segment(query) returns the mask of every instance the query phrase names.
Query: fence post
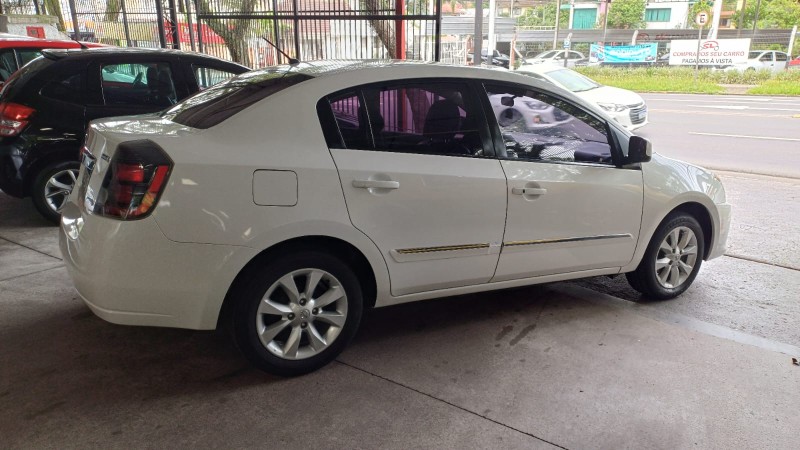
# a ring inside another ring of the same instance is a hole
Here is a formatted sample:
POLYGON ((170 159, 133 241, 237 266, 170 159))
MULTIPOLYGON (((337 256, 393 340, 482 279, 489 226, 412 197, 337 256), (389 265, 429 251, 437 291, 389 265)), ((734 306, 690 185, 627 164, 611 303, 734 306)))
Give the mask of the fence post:
POLYGON ((125 36, 127 42, 126 46, 131 47, 132 40, 131 40, 128 20, 125 0, 121 0, 120 5, 121 5, 121 9, 123 20, 123 25, 125 36))
POLYGON ((483 31, 482 26, 483 22, 482 1, 475 1, 475 18, 473 46, 473 66, 482 66, 482 41, 483 31))
POLYGON ((73 23, 74 36, 74 40, 79 41, 79 28, 77 14, 76 9, 75 0, 69 0, 69 7, 71 12, 71 16, 73 23))
POLYGON ((787 54, 789 54, 790 59, 791 57, 793 48, 797 33, 798 27, 798 25, 794 25, 794 26, 790 35, 790 38, 788 46, 787 54))
MULTIPOLYGON (((192 51, 196 51, 195 40, 193 32, 193 28, 192 14, 190 6, 190 0, 181 0, 184 1, 184 7, 186 11, 186 15, 187 23, 189 31, 188 36, 189 34, 190 47, 192 51)), ((199 32, 199 23, 198 25, 198 34, 199 32)))
POLYGON ((162 1, 160 0, 155 0, 157 17, 157 25, 161 49, 167 47, 166 41, 166 37, 164 23, 164 15, 162 1))
MULTIPOLYGON (((442 10, 442 0, 436 0, 436 16, 437 16, 435 24, 436 29, 434 39, 435 43, 434 56, 434 61, 439 62, 440 60, 441 34, 442 10)), ((482 23, 482 16, 481 18, 481 25, 482 23)), ((481 40, 482 42, 482 35, 481 40)), ((477 56, 480 57, 480 55, 477 56)))
MULTIPOLYGON (((203 34, 202 24, 201 19, 197 16, 197 36, 198 50, 200 53, 204 53, 203 34)), ((198 15, 200 14, 199 3, 198 5, 199 0, 194 0, 195 13, 198 15)))
POLYGON ((180 34, 178 28, 179 24, 177 15, 176 0, 169 0, 170 17, 170 21, 172 26, 171 30, 172 42, 172 48, 180 50, 180 34))

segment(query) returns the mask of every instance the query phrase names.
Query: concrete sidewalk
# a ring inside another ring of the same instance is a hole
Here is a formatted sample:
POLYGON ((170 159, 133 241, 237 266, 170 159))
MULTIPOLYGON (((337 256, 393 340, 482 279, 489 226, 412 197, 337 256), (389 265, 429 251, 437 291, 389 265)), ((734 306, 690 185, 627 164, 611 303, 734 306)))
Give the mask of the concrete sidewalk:
POLYGON ((4 448, 91 447, 442 448, 796 448, 800 419, 800 367, 793 366, 788 355, 704 334, 672 323, 668 315, 658 320, 621 305, 617 299, 566 283, 418 303, 377 310, 368 315, 356 340, 337 362, 309 376, 291 379, 274 378, 251 369, 221 333, 117 326, 100 321, 78 299, 55 251, 56 228, 41 226, 29 204, 0 196, 0 433, 4 448))

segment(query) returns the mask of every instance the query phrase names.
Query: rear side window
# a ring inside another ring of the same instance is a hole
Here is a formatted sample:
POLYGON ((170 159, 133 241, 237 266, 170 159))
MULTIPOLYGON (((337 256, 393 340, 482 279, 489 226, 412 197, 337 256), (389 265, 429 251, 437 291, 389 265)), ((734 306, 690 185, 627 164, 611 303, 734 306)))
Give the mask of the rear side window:
POLYGON ((195 128, 205 129, 216 125, 266 97, 313 77, 308 75, 284 70, 261 70, 246 73, 228 81, 217 84, 190 97, 164 112, 161 116, 177 123, 195 128))
POLYGON ((236 75, 236 74, 218 69, 210 68, 197 65, 193 65, 193 71, 200 90, 206 89, 228 79, 236 75))
POLYGON ((45 84, 40 91, 40 95, 53 99, 73 103, 82 103, 84 98, 83 93, 83 75, 82 71, 74 71, 64 74, 58 74, 57 77, 45 84))
POLYGON ((6 49, 0 53, 0 81, 4 81, 8 79, 9 76, 17 70, 17 64, 15 56, 13 49, 6 49))
POLYGON ((103 98, 106 105, 135 105, 158 106, 164 107, 176 104, 177 98, 170 63, 125 63, 123 64, 104 64, 101 68, 103 98))

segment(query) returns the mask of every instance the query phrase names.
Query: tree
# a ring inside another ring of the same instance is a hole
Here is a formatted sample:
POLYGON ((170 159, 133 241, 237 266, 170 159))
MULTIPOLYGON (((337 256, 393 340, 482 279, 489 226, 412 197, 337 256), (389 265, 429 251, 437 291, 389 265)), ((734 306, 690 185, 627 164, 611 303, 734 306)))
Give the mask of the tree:
POLYGON ((705 30, 709 28, 713 22, 713 0, 700 0, 691 7, 688 13, 687 22, 688 27, 695 28, 699 28, 695 20, 698 13, 703 12, 708 13, 709 20, 707 24, 704 25, 705 30))
POLYGON ((120 0, 107 0, 106 5, 105 20, 108 22, 114 22, 118 21, 121 10, 121 5, 120 0))
MULTIPOLYGON (((553 3, 538 5, 525 10, 517 19, 517 25, 525 27, 555 27, 555 21, 557 5, 554 1, 553 3)), ((563 10, 559 17, 559 28, 567 28, 569 21, 569 13, 563 10)))
POLYGON ((61 5, 59 0, 44 0, 43 4, 45 12, 50 15, 58 18, 58 29, 61 31, 66 31, 66 28, 62 12, 61 5))
MULTIPOLYGON (((757 28, 781 28, 786 29, 791 28, 795 25, 800 25, 800 0, 762 0, 758 16, 757 28)), ((745 11, 737 11, 732 18, 733 23, 738 24, 743 13, 744 22, 741 26, 745 29, 752 29, 756 11, 757 0, 748 0, 745 11)))
POLYGON ((636 29, 645 26, 644 16, 646 4, 646 0, 616 0, 609 5, 608 20, 608 28, 627 29, 636 29))
MULTIPOLYGON (((257 0, 223 0, 213 5, 219 8, 220 4, 224 6, 223 11, 229 11, 239 17, 232 19, 206 18, 205 22, 215 33, 222 37, 230 53, 232 60, 246 66, 251 66, 251 63, 246 40, 256 20, 246 17, 254 12, 257 0)), ((207 0, 198 0, 198 14, 212 14, 214 10, 207 0)))

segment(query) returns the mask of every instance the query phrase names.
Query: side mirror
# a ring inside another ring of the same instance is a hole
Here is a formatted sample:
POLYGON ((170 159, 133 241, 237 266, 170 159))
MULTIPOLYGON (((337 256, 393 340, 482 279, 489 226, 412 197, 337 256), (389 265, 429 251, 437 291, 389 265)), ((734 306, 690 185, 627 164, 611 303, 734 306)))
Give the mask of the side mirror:
POLYGON ((652 156, 652 145, 648 139, 635 135, 630 138, 628 146, 628 154, 626 163, 631 164, 649 162, 652 156))

